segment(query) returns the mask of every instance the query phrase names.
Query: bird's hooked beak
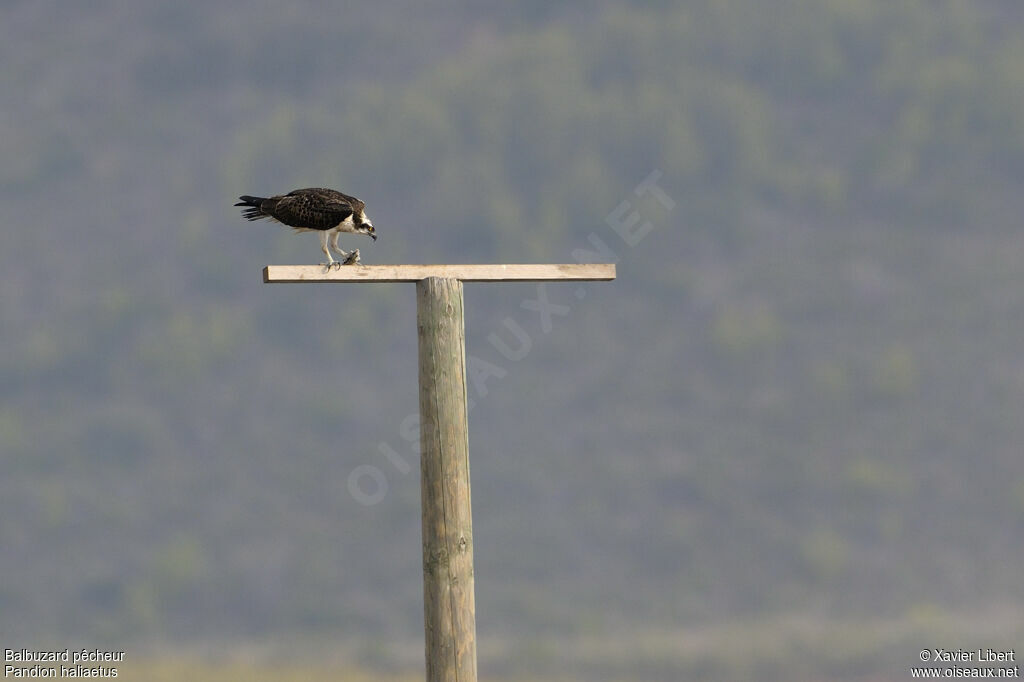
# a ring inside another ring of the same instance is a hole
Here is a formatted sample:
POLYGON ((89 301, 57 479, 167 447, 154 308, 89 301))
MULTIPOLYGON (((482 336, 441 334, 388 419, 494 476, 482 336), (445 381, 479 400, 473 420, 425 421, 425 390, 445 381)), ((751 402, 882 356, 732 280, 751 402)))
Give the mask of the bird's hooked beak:
POLYGON ((370 233, 371 238, 375 241, 376 241, 378 237, 377 236, 375 233, 370 233))

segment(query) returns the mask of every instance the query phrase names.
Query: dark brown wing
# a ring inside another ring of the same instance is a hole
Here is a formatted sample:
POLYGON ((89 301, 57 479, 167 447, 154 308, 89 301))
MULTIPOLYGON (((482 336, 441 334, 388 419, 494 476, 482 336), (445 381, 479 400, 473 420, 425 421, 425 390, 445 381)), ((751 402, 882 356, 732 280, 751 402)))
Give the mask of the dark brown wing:
POLYGON ((272 198, 273 206, 268 206, 269 202, 263 203, 263 210, 279 221, 292 227, 325 230, 333 228, 353 214, 354 210, 352 203, 353 198, 336 191, 324 188, 307 188, 293 191, 284 196, 272 198))
POLYGON ((365 203, 353 196, 348 195, 336 190, 325 188, 307 188, 305 189, 294 190, 287 196, 303 196, 316 197, 324 202, 327 206, 340 208, 349 211, 349 215, 353 214, 359 216, 363 211, 365 207, 365 203))

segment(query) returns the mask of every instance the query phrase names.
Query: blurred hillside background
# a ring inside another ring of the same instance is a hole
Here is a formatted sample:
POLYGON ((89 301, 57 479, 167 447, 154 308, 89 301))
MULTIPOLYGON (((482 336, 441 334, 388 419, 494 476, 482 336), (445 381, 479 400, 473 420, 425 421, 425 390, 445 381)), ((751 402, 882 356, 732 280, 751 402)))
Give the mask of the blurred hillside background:
POLYGON ((548 326, 522 302, 538 298, 536 285, 467 286, 467 350, 498 373, 469 389, 481 675, 508 679, 905 679, 921 647, 1010 646, 1024 635, 1024 96, 1024 6, 1016 0, 714 0, 679 2, 410 2, 100 0, 92 3, 10 0, 0 7, 0 647, 102 645, 160 656, 241 652, 267 662, 327 660, 364 670, 415 674, 422 666, 419 481, 407 416, 417 411, 414 298, 411 286, 264 286, 263 264, 319 262, 316 237, 241 220, 234 198, 307 186, 334 186, 363 199, 382 239, 347 238, 367 263, 569 262, 604 243, 620 266, 615 283, 545 288, 561 312, 548 326), (518 346, 509 318, 530 336, 528 356, 508 361, 488 337, 518 346), (610 225, 634 213, 652 228, 631 246, 610 225), (360 464, 382 471, 387 490, 352 475, 360 464), (665 196, 633 191, 653 173, 665 196))

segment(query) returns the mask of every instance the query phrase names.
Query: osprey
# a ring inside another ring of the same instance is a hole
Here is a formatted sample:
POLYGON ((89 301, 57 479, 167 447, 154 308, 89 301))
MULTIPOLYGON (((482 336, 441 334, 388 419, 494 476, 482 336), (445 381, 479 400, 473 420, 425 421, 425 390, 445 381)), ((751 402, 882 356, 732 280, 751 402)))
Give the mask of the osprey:
POLYGON ((366 216, 363 201, 335 190, 324 188, 306 188, 292 191, 285 195, 278 195, 267 198, 243 195, 235 206, 243 207, 242 214, 247 220, 252 221, 268 218, 292 227, 295 232, 315 231, 319 232, 322 250, 329 261, 323 265, 335 265, 328 245, 341 256, 342 260, 337 266, 360 263, 359 249, 347 253, 338 246, 340 232, 368 234, 373 240, 377 239, 373 224, 366 216))

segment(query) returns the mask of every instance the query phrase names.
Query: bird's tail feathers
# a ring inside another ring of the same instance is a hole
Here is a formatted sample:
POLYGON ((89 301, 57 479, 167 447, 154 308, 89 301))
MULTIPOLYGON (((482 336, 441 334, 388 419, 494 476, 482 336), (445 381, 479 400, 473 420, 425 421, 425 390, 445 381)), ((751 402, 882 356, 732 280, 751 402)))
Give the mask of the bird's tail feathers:
POLYGON ((235 204, 235 206, 244 207, 242 211, 243 217, 251 221, 258 220, 270 216, 262 211, 262 204, 267 201, 267 198, 257 197, 247 195, 239 196, 240 202, 235 204))

